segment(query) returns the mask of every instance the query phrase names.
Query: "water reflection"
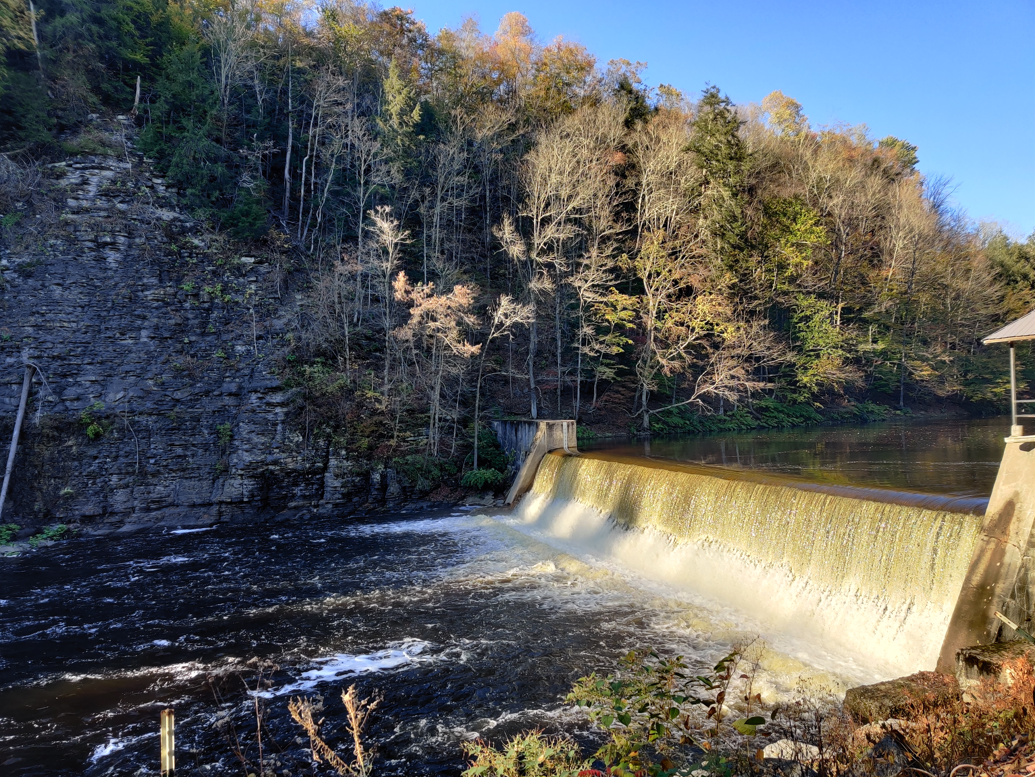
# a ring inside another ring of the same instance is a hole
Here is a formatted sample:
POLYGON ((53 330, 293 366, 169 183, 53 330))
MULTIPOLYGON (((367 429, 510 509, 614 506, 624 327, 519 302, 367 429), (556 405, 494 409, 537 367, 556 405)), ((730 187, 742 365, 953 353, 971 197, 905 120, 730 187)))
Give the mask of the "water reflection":
POLYGON ((679 438, 656 438, 652 441, 605 441, 580 447, 584 450, 608 451, 717 466, 796 475, 816 483, 888 488, 925 493, 987 498, 991 493, 1004 447, 1003 438, 1009 430, 1002 418, 888 422, 868 425, 769 430, 679 438))

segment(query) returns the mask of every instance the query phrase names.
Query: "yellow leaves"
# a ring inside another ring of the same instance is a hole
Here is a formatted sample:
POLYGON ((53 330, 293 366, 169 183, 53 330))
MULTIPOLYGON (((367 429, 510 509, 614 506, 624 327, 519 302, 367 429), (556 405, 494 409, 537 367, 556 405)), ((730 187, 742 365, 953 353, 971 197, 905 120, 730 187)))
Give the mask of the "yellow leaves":
POLYGON ((531 91, 531 99, 541 110, 551 115, 573 111, 594 70, 596 58, 582 45, 566 41, 560 36, 544 48, 535 63, 531 91))
POLYGON ((769 116, 769 125, 780 134, 792 137, 797 137, 809 129, 807 117, 802 113, 802 105, 778 90, 769 94, 763 99, 762 108, 769 116))

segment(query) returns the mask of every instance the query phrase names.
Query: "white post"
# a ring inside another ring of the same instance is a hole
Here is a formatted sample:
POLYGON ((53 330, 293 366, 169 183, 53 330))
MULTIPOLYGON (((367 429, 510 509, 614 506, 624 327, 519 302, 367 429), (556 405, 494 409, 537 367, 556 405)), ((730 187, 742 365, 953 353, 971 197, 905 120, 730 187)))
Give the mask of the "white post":
POLYGON ((174 713, 173 709, 166 709, 161 711, 161 727, 160 731, 161 757, 160 771, 161 777, 174 777, 175 770, 174 713))
POLYGON ((1009 342, 1010 365, 1011 417, 1011 437, 1019 437, 1024 435, 1023 425, 1018 425, 1017 412, 1017 395, 1015 365, 1015 347, 1013 342, 1009 342))

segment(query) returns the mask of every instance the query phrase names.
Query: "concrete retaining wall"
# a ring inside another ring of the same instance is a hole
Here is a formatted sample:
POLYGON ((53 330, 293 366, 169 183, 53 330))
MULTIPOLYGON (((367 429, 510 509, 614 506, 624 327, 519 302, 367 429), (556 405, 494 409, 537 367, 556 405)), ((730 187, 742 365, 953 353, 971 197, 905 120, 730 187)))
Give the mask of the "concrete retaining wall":
POLYGON ((1006 437, 1006 447, 975 551, 945 638, 938 664, 939 671, 953 672, 957 653, 963 647, 994 642, 998 638, 1011 639, 1014 633, 1002 634, 1001 629, 1007 628, 993 615, 998 609, 1030 631, 1033 619, 1031 587, 1035 541, 1032 530, 1035 519, 1035 436, 1006 437))

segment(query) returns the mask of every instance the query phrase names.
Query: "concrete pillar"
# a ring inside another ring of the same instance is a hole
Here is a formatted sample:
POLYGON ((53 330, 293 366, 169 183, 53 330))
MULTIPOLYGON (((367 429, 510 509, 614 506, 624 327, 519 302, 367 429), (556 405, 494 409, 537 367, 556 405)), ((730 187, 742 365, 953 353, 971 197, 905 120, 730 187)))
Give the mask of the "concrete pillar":
MULTIPOLYGON (((536 431, 506 498, 506 504, 511 505, 532 486, 539 465, 545 455, 552 450, 562 450, 570 454, 577 454, 577 428, 575 420, 558 420, 556 421, 538 421, 536 431)), ((501 428, 497 428, 497 434, 502 436, 501 428)), ((498 422, 504 424, 509 422, 498 422)))
POLYGON ((937 668, 944 672, 954 672, 956 652, 961 648, 995 642, 1000 626, 993 613, 1002 607, 1017 581, 1035 521, 1035 436, 1016 436, 1006 437, 1006 447, 976 547, 945 637, 937 668))

